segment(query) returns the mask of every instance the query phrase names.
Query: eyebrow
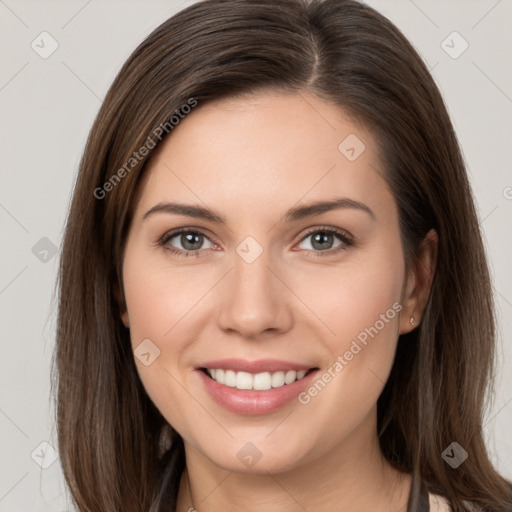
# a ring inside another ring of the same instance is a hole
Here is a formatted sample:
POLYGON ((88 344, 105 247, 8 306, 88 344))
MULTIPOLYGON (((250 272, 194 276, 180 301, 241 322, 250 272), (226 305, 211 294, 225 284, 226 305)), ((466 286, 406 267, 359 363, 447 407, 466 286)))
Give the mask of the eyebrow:
MULTIPOLYGON (((291 222, 318 215, 330 211, 338 209, 353 209, 365 212, 373 219, 377 219, 374 213, 366 204, 347 198, 342 197, 327 201, 319 201, 294 207, 290 209, 284 214, 284 222, 291 222)), ((173 202, 163 202, 154 206, 144 214, 143 220, 156 213, 162 213, 183 215, 195 218, 199 218, 223 225, 227 225, 227 221, 225 217, 213 210, 202 206, 173 202)))

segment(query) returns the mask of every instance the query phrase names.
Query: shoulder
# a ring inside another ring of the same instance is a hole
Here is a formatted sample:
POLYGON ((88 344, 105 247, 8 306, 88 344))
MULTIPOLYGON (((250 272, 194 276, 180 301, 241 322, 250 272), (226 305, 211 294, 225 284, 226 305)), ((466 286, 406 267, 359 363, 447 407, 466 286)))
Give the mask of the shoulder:
MULTIPOLYGON (((430 512, 451 512, 451 508, 447 499, 437 494, 429 493, 429 500, 430 512)), ((475 512, 480 512, 481 510, 480 508, 474 505, 469 502, 465 502, 468 511, 475 512)))

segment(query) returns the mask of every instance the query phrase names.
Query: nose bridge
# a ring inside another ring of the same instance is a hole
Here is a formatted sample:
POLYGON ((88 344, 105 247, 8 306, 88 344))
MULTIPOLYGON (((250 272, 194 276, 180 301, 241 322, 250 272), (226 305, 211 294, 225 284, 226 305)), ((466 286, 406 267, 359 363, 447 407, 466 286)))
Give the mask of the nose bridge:
POLYGON ((245 337, 254 336, 268 329, 281 329, 286 328, 286 324, 290 319, 290 314, 286 306, 286 298, 283 294, 285 290, 271 269, 273 265, 270 257, 271 251, 262 247, 253 237, 247 237, 237 246, 234 258, 234 267, 225 289, 227 295, 222 302, 222 309, 220 315, 220 326, 224 329, 236 330, 245 337))
POLYGON ((272 263, 269 256, 270 250, 262 251, 259 255, 252 246, 247 251, 247 243, 243 242, 237 249, 237 255, 234 260, 233 284, 238 292, 242 292, 244 296, 246 295, 255 297, 262 292, 266 290, 266 294, 270 299, 271 282, 273 275, 269 269, 272 263))

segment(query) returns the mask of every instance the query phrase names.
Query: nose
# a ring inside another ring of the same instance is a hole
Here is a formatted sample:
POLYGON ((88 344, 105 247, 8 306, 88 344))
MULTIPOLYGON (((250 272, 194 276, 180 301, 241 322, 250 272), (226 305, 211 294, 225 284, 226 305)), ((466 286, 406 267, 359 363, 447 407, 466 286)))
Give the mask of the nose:
POLYGON ((271 268, 269 259, 265 250, 256 260, 249 263, 236 254, 234 261, 234 267, 227 277, 221 289, 223 296, 220 301, 220 309, 218 319, 219 327, 225 331, 236 331, 241 337, 254 339, 271 334, 275 335, 286 331, 291 328, 292 322, 291 302, 293 298, 293 294, 287 287, 283 278, 277 269, 271 268))

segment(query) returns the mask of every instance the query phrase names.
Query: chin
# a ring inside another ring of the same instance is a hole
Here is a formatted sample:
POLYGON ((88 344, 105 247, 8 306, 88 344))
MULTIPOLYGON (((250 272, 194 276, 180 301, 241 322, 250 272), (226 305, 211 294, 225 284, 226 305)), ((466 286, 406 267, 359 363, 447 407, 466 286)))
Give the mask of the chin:
POLYGON ((217 444, 216 449, 212 451, 211 446, 201 450, 205 456, 209 458, 212 463, 225 470, 245 474, 264 474, 271 473, 276 474, 289 471, 301 465, 308 454, 304 451, 305 443, 298 440, 294 443, 288 435, 280 439, 276 438, 271 442, 261 437, 261 441, 251 441, 251 436, 242 436, 243 441, 234 440, 229 444, 217 444))

